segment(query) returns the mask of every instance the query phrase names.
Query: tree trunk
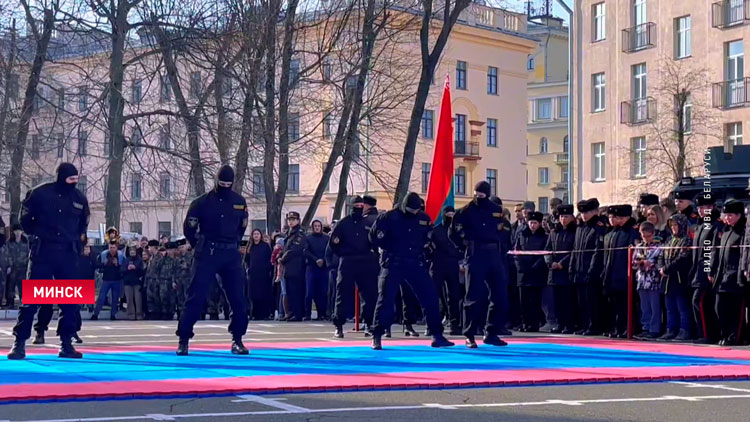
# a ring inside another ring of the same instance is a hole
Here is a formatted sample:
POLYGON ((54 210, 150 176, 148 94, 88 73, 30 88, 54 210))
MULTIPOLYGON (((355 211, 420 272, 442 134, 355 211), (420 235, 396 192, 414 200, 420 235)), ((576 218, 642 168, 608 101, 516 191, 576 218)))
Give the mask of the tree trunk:
MULTIPOLYGON (((3 72, 2 78, 4 87, 9 87, 13 69, 15 66, 15 62, 17 50, 15 22, 15 18, 12 22, 9 46, 8 57, 6 63, 6 67, 3 72)), ((8 122, 10 111, 10 96, 8 93, 6 88, 0 108, 0 156, 2 156, 2 150, 4 146, 10 139, 9 134, 6 134, 6 123, 8 122)))
POLYGON ((267 47, 265 64, 266 68, 265 81, 265 97, 264 101, 265 123, 263 136, 264 144, 263 178, 266 203, 267 229, 269 233, 281 229, 281 208, 277 203, 276 189, 274 183, 274 173, 276 153, 275 134, 276 121, 275 108, 276 44, 276 28, 280 13, 281 4, 280 0, 269 0, 265 23, 266 27, 265 42, 267 47))
POLYGON ((42 70, 47 56, 47 52, 54 24, 54 15, 52 10, 45 9, 44 14, 42 35, 36 40, 35 56, 31 67, 28 81, 25 91, 23 106, 18 126, 18 130, 12 153, 9 185, 10 197, 10 224, 18 223, 18 214, 20 210, 21 201, 20 194, 23 164, 33 105, 37 92, 42 70))
POLYGON ((249 151, 249 141, 252 134, 252 119, 254 91, 251 89, 245 96, 243 103, 242 123, 241 132, 241 137, 235 158, 235 181, 233 185, 233 190, 239 194, 242 195, 248 169, 249 151))
POLYGON ((107 227, 119 227, 121 215, 121 188, 125 149, 124 128, 124 101, 122 93, 124 74, 124 53, 126 40, 129 29, 128 15, 130 8, 126 0, 118 0, 117 8, 111 11, 113 20, 111 24, 112 28, 111 38, 112 48, 109 71, 110 81, 108 89, 109 109, 108 129, 111 141, 111 154, 109 159, 107 181, 105 209, 105 223, 107 227))
POLYGON ((394 203, 399 203, 408 192, 411 178, 411 174, 414 163, 414 158, 418 136, 425 105, 436 66, 439 61, 450 34, 461 12, 469 6, 472 0, 457 0, 452 11, 449 6, 449 1, 445 4, 442 26, 432 51, 429 51, 429 34, 431 29, 432 11, 432 0, 423 0, 422 24, 420 30, 420 43, 422 62, 422 70, 414 106, 410 118, 399 177, 394 198, 394 203))
POLYGON ((226 111, 224 107, 224 86, 225 82, 223 53, 220 48, 214 74, 214 95, 217 117, 217 147, 219 154, 220 161, 222 165, 229 164, 229 145, 226 124, 226 111))

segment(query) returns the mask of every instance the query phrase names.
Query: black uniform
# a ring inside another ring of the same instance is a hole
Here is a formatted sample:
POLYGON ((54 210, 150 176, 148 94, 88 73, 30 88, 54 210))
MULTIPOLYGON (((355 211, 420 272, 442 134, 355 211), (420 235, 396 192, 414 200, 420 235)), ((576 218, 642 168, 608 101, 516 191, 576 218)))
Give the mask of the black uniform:
POLYGON ((306 269, 304 251, 305 241, 305 233, 299 225, 290 229, 286 237, 282 254, 279 260, 284 266, 284 280, 286 284, 286 290, 291 316, 286 320, 297 321, 301 321, 305 313, 305 271, 306 269))
MULTIPOLYGON (((519 288, 521 303, 521 312, 524 331, 534 332, 539 330, 542 304, 542 288, 546 285, 547 277, 547 267, 543 255, 516 255, 515 258, 518 275, 517 282, 519 288)), ((528 224, 518 237, 514 249, 518 251, 544 251, 549 237, 541 226, 542 214, 534 211, 530 216, 530 221, 537 221, 540 225, 533 233, 528 224)))
MULTIPOLYGON (((245 199, 228 187, 222 187, 217 184, 215 188, 194 200, 189 207, 183 226, 183 233, 195 252, 192 269, 193 278, 187 290, 185 310, 181 316, 176 334, 182 343, 193 337, 193 327, 200 316, 211 285, 216 282, 216 275, 220 275, 231 309, 231 320, 229 331, 235 340, 240 340, 247 330, 248 319, 244 297, 244 287, 245 279, 238 247, 247 226, 248 214, 245 199)), ((234 174, 230 166, 223 166, 219 173, 218 181, 234 181, 234 174)))
POLYGON ((573 309, 574 298, 571 284, 570 271, 571 253, 555 253, 559 251, 571 251, 574 247, 577 228, 575 222, 571 222, 567 227, 563 227, 559 222, 550 234, 547 245, 546 250, 554 253, 545 256, 549 270, 547 284, 552 287, 556 314, 559 326, 552 329, 553 332, 571 333, 576 326, 573 309), (552 269, 552 263, 558 263, 563 267, 560 269, 552 269))
POLYGON ((353 207, 351 214, 339 221, 331 234, 329 245, 331 250, 338 258, 339 262, 336 286, 336 296, 333 322, 335 326, 342 327, 345 323, 348 316, 352 315, 354 302, 354 291, 355 283, 359 290, 362 303, 363 318, 368 325, 372 324, 377 296, 377 272, 373 270, 373 251, 368 235, 367 223, 360 208, 353 207))
POLYGON ((460 330, 461 324, 461 313, 460 309, 461 293, 461 288, 459 276, 459 262, 462 258, 462 251, 449 236, 449 228, 453 219, 444 215, 442 224, 435 226, 431 234, 431 273, 438 295, 445 297, 446 311, 453 332, 460 330))
MULTIPOLYGON (((628 252, 627 247, 634 245, 640 237, 639 233, 634 229, 635 219, 631 218, 622 226, 614 227, 605 235, 603 245, 604 249, 602 255, 603 267, 601 276, 611 315, 611 325, 613 329, 612 333, 618 337, 624 338, 626 334, 628 309, 627 308, 628 268, 631 264, 628 260, 628 252)), ((632 212, 631 205, 609 206, 608 213, 617 216, 629 216, 632 212)))
MULTIPOLYGON (((606 227, 599 216, 595 215, 587 221, 583 222, 577 227, 573 250, 570 260, 569 273, 576 295, 579 314, 579 334, 594 335, 600 333, 600 326, 597 320, 602 285, 601 278, 603 238, 606 233, 606 227)), ((580 201, 577 205, 578 211, 582 213, 592 210, 598 209, 599 202, 595 199, 580 201)))
POLYGON ((397 291, 402 283, 408 283, 421 305, 425 316, 428 328, 433 336, 442 337, 443 329, 437 296, 433 282, 429 275, 424 254, 432 228, 431 219, 426 213, 419 211, 415 214, 406 209, 419 210, 418 194, 409 193, 400 208, 389 211, 379 216, 371 230, 370 237, 371 242, 382 250, 382 266, 378 282, 378 298, 374 319, 373 336, 379 339, 394 321, 394 302, 397 291))
MULTIPOLYGON (((78 278, 77 263, 82 247, 82 242, 88 226, 90 214, 88 202, 85 196, 71 184, 66 183, 67 178, 78 174, 77 170, 71 163, 63 163, 57 168, 57 181, 40 185, 28 192, 23 202, 20 219, 24 232, 34 237, 30 255, 29 279, 54 279, 61 280, 78 278)), ((60 357, 79 357, 70 345, 72 337, 76 334, 79 319, 74 314, 79 311, 79 305, 59 305, 60 315, 56 332, 63 344, 60 357)), ((40 305, 23 305, 20 310, 17 323, 13 330, 17 344, 22 345, 30 337, 34 315, 40 305)), ((22 352, 19 356, 9 356, 9 358, 21 358, 26 354, 22 352)))
POLYGON ((466 296, 464 302, 464 321, 463 334, 468 338, 473 338, 481 327, 486 324, 485 335, 496 336, 504 330, 504 318, 507 307, 507 271, 504 267, 500 253, 500 243, 504 234, 509 228, 507 221, 502 216, 503 209, 489 199, 489 185, 485 188, 486 182, 481 182, 475 187, 488 196, 484 198, 476 198, 456 213, 451 230, 451 236, 457 243, 462 242, 466 247, 467 264, 466 287, 466 296), (486 295, 489 290, 489 305, 486 313, 482 312, 479 303, 486 295))

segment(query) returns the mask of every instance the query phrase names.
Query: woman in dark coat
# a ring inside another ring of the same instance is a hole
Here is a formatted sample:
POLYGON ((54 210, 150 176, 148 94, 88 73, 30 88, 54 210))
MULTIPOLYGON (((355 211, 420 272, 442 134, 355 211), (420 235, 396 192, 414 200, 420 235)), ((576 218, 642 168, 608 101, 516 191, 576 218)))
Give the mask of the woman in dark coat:
POLYGON ((258 229, 253 229, 251 236, 251 243, 245 259, 250 285, 250 297, 252 304, 252 320, 265 320, 270 318, 273 311, 272 266, 271 261, 271 247, 263 239, 262 232, 258 229))
POLYGON ((684 341, 692 339, 692 311, 688 297, 688 293, 690 289, 690 283, 688 277, 692 263, 691 251, 687 248, 691 243, 688 231, 689 222, 685 215, 679 213, 670 217, 668 223, 672 233, 666 246, 659 258, 659 267, 665 289, 665 300, 667 315, 667 332, 660 338, 665 341, 674 339, 684 341))
MULTIPOLYGON (((521 314, 523 325, 521 331, 528 332, 537 332, 541 324, 540 318, 542 313, 541 303, 542 297, 542 288, 546 285, 548 276, 548 269, 543 255, 515 255, 518 276, 516 281, 520 291, 521 309, 521 314)), ((544 251, 547 243, 548 237, 542 226, 543 215, 539 212, 531 212, 528 218, 527 224, 516 240, 515 251, 544 251)))

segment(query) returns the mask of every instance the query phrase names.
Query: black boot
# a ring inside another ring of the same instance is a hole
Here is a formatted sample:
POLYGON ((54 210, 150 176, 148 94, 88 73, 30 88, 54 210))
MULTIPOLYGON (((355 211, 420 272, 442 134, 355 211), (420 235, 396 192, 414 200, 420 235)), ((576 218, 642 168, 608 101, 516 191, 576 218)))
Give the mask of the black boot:
POLYGON ((73 346, 70 338, 65 339, 61 339, 61 344, 60 349, 58 355, 60 358, 73 359, 79 359, 83 357, 82 353, 78 352, 73 346))
POLYGON ((338 324, 335 328, 334 337, 335 338, 339 339, 344 338, 343 327, 339 325, 338 324))
POLYGON ((232 342, 231 351, 232 354, 241 355, 247 355, 249 354, 249 350, 245 347, 242 341, 241 337, 237 336, 235 337, 234 337, 232 342))
POLYGON ((434 336, 433 340, 431 344, 431 347, 438 348, 450 347, 455 345, 455 344, 447 339, 441 334, 439 335, 434 336))
POLYGON ((374 350, 381 350, 382 348, 381 337, 378 333, 378 335, 373 335, 371 348, 374 350))
POLYGON ((364 331, 364 335, 366 338, 372 336, 372 331, 370 326, 369 325, 365 325, 364 331))
POLYGON ((179 356, 187 356, 189 347, 188 348, 189 340, 187 339, 182 339, 182 337, 179 341, 178 346, 176 353, 179 356))
POLYGON ((77 344, 82 344, 83 342, 83 340, 79 337, 77 333, 73 335, 73 338, 77 344))
POLYGON ((405 336, 410 337, 419 337, 419 333, 415 331, 412 325, 407 323, 403 325, 403 328, 405 336))
POLYGON ((470 349, 475 349, 478 347, 476 342, 474 336, 466 336, 465 346, 470 349))
POLYGON ((37 345, 44 344, 45 342, 44 331, 38 331, 33 341, 32 340, 32 344, 37 345))
POLYGON ((7 356, 8 360, 21 360, 25 359, 26 355, 25 348, 25 341, 20 341, 16 338, 11 349, 7 356))
POLYGON ((488 345, 499 346, 506 346, 507 344, 506 342, 501 339, 496 335, 492 334, 487 334, 483 339, 483 343, 488 345))
POLYGON ((385 332, 384 336, 387 338, 391 338, 392 336, 391 332, 391 328, 390 327, 386 329, 385 332))

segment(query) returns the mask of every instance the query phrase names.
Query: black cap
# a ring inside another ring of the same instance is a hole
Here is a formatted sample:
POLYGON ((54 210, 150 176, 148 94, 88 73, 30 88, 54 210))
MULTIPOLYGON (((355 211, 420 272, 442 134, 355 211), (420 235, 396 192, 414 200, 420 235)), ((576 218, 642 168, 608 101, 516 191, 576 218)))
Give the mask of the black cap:
POLYGON ((491 188, 490 184, 486 181, 479 181, 475 186, 474 191, 477 192, 483 193, 488 197, 490 196, 491 192, 491 188))
POLYGON ((149 240, 147 246, 150 247, 158 247, 159 245, 159 241, 154 239, 155 240, 149 240))
POLYGON ((177 247, 177 242, 168 241, 170 242, 166 242, 165 247, 168 250, 172 249, 176 249, 177 247))
POLYGON ((358 204, 363 204, 364 202, 363 198, 361 196, 357 195, 351 199, 351 204, 352 206, 358 204))
POLYGON ((56 171, 57 175, 57 183, 66 183, 66 179, 71 176, 79 175, 77 168, 71 163, 63 162, 58 166, 56 171))
POLYGON ((165 246, 160 246, 158 249, 159 252, 166 251, 167 247, 166 249, 165 246))
POLYGON ((574 213, 574 209, 572 204, 561 204, 563 205, 558 205, 557 210, 558 215, 573 215, 574 213))
POLYGON ((536 222, 542 223, 544 216, 541 212, 533 211, 528 214, 528 220, 531 221, 538 221, 536 222))
POLYGON ((524 201, 523 205, 523 209, 527 209, 533 212, 534 210, 535 212, 535 205, 533 201, 524 201))
POLYGON ((577 203, 577 208, 579 212, 583 213, 591 211, 598 210, 599 206, 600 206, 599 202, 597 198, 591 198, 586 200, 582 200, 577 203))
POLYGON ((443 214, 450 212, 455 212, 455 208, 452 206, 447 206, 442 210, 443 214))
POLYGON ((223 165, 219 170, 217 174, 217 180, 223 182, 234 182, 235 175, 234 171, 231 166, 227 165, 223 165))
POLYGON ((286 219, 295 218, 299 220, 300 219, 300 215, 298 212, 294 211, 287 212, 286 219))
POLYGON ((647 193, 642 193, 640 196, 639 201, 639 205, 651 206, 652 205, 658 205, 659 203, 659 199, 658 195, 647 193))
POLYGON ((413 192, 409 192, 404 198, 401 204, 401 211, 406 212, 415 212, 415 210, 421 210, 422 202, 421 198, 417 193, 413 192))
POLYGON ((244 247, 248 246, 249 242, 248 240, 241 240, 240 245, 240 246, 244 247))
POLYGON ((745 208, 743 203, 735 200, 731 200, 724 203, 723 209, 723 213, 730 213, 744 215, 745 208))
POLYGON ((622 205, 615 205, 607 207, 607 214, 618 217, 632 217, 632 206, 628 204, 624 204, 622 205))
POLYGON ((697 206, 715 205, 716 201, 716 199, 710 195, 698 195, 695 200, 697 206))
POLYGON ((363 199, 364 204, 371 206, 376 206, 377 204, 377 199, 372 196, 368 195, 364 195, 362 199, 363 199))
POLYGON ((674 199, 685 200, 692 200, 694 195, 692 194, 688 191, 674 191, 673 194, 674 199))
POLYGON ((179 247, 187 244, 187 239, 183 238, 176 240, 176 245, 179 247))
POLYGON ((496 196, 492 196, 491 199, 492 202, 502 207, 503 204, 501 198, 500 198, 496 196))

